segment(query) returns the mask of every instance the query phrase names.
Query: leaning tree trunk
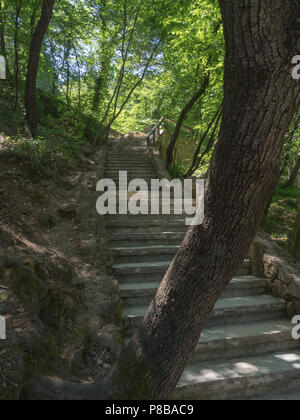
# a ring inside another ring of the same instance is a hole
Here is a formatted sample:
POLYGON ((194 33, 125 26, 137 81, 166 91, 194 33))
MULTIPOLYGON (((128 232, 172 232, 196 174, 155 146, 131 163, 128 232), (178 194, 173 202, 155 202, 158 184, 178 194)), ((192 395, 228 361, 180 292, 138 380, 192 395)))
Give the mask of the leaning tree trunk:
POLYGON ((33 136, 36 136, 37 125, 38 121, 37 103, 36 94, 36 82, 40 55, 42 44, 52 16, 55 0, 43 0, 42 10, 40 18, 32 38, 30 48, 28 63, 25 96, 26 117, 33 136))
POLYGON ((209 76, 205 76, 203 80, 202 84, 200 88, 189 101, 184 108, 181 113, 179 117, 173 134, 169 145, 167 149, 166 164, 168 168, 172 165, 174 158, 173 160, 174 149, 178 138, 180 133, 181 128, 186 117, 189 112, 205 92, 209 84, 209 76))
MULTIPOLYGON (((300 103, 300 84, 291 77, 291 59, 296 53, 297 29, 300 6, 298 2, 282 0, 220 0, 223 18, 226 44, 225 81, 225 94, 222 125, 210 168, 206 190, 204 224, 190 229, 149 308, 142 325, 122 354, 105 384, 85 389, 77 386, 73 386, 73 398, 164 399, 171 396, 182 373, 195 348, 210 313, 221 294, 241 265, 255 236, 267 205, 278 181, 282 148, 285 136, 293 116, 300 103)), ((69 386, 64 387, 60 384, 54 396, 68 398, 69 386)), ((45 389, 49 392, 49 383, 45 389)))

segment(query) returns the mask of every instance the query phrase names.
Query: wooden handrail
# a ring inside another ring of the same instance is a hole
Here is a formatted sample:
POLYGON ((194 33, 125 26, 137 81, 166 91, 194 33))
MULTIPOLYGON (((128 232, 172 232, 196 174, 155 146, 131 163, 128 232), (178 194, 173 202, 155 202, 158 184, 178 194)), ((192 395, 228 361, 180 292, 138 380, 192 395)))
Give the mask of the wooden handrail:
POLYGON ((148 149, 152 147, 156 142, 160 136, 162 134, 160 129, 164 122, 166 118, 167 117, 162 117, 158 122, 151 130, 147 135, 147 145, 148 149))

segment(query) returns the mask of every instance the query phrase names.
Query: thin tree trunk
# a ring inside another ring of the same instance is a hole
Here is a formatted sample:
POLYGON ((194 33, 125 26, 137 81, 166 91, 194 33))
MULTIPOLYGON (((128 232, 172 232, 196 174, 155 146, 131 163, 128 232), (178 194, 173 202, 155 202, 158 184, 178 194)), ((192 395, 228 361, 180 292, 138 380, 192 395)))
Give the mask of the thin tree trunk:
POLYGON ((141 76, 138 81, 137 81, 129 92, 119 109, 118 112, 115 108, 114 113, 114 114, 108 125, 109 130, 111 126, 117 119, 120 116, 131 97, 140 84, 142 83, 146 75, 148 69, 161 43, 161 41, 159 41, 155 46, 146 64, 145 64, 143 72, 141 76))
POLYGON ((209 76, 206 76, 203 80, 200 88, 196 93, 190 100, 186 105, 182 111, 177 122, 175 130, 173 134, 169 145, 167 149, 167 156, 166 163, 168 168, 172 165, 173 161, 173 156, 174 148, 180 132, 180 130, 185 119, 187 115, 194 105, 201 97, 205 92, 209 84, 209 76))
POLYGON ((30 20, 30 41, 31 41, 33 36, 36 24, 36 17, 38 9, 38 0, 36 0, 33 6, 33 9, 30 20))
POLYGON ((300 170, 300 155, 298 155, 295 165, 293 169, 289 178, 289 179, 285 185, 285 188, 289 188, 293 186, 296 180, 300 170))
POLYGON ((33 136, 36 136, 37 126, 38 120, 36 90, 36 82, 40 55, 42 44, 52 16, 55 0, 43 0, 42 10, 40 18, 32 38, 28 62, 27 77, 26 81, 25 98, 26 117, 33 136))
POLYGON ((220 120, 222 115, 222 113, 219 108, 216 113, 213 117, 207 128, 207 129, 201 138, 198 145, 194 155, 193 161, 191 166, 185 175, 185 177, 188 177, 194 174, 194 173, 199 167, 204 156, 210 151, 213 146, 215 138, 215 134, 219 125, 220 120), (199 156, 200 151, 203 144, 209 134, 210 131, 213 125, 214 124, 213 130, 211 134, 206 147, 200 157, 199 156))
POLYGON ((290 235, 289 240, 289 244, 292 255, 298 260, 300 261, 300 201, 298 202, 297 211, 297 215, 296 222, 294 228, 294 229, 290 235))
POLYGON ((7 56, 7 52, 5 38, 5 22, 3 14, 2 4, 0 0, 0 47, 1 53, 4 57, 6 62, 6 70, 7 78, 11 79, 11 74, 8 62, 7 56))
POLYGON ((98 140, 100 136, 103 136, 104 143, 107 140, 109 135, 110 129, 112 125, 117 119, 121 114, 135 91, 143 81, 146 75, 148 69, 162 41, 158 41, 153 50, 146 64, 145 64, 143 72, 139 79, 130 90, 118 111, 115 110, 113 115, 108 124, 104 128, 103 123, 105 121, 104 119, 100 125, 100 129, 97 133, 94 142, 94 146, 98 140))
POLYGON ((16 5, 15 23, 14 38, 14 44, 15 60, 14 64, 15 78, 15 99, 14 110, 16 111, 18 106, 19 96, 19 22, 21 7, 19 0, 16 5))
MULTIPOLYGON (((300 104, 300 84, 291 77, 291 59, 297 52, 296 43, 300 6, 298 2, 282 0, 220 0, 224 25, 226 47, 223 119, 217 144, 215 148, 206 186, 205 205, 205 217, 203 225, 191 227, 182 245, 163 280, 141 326, 124 351, 105 383, 87 387, 61 385, 53 390, 55 397, 65 397, 71 391, 72 398, 117 399, 166 399, 172 395, 178 381, 199 340, 201 333, 216 302, 241 265, 257 232, 265 210, 278 181, 283 143, 292 119, 300 104)), ((45 391, 50 393, 50 384, 44 381, 45 391)), ((39 392, 44 387, 40 383, 39 392)))
POLYGON ((81 71, 79 59, 78 53, 74 43, 73 44, 73 48, 75 53, 76 59, 77 68, 78 74, 78 106, 80 110, 81 108, 81 71))
POLYGON ((102 79, 102 74, 100 74, 96 77, 95 82, 94 95, 93 99, 93 103, 92 107, 93 111, 97 111, 99 106, 100 101, 100 97, 102 85, 103 77, 102 79))
POLYGON ((127 2, 128 1, 124 0, 123 20, 124 20, 123 26, 122 45, 121 53, 122 57, 122 63, 120 71, 116 85, 112 95, 110 99, 103 117, 100 123, 98 132, 95 137, 94 144, 96 143, 103 132, 107 132, 107 126, 111 126, 110 122, 105 128, 105 122, 109 114, 113 101, 117 101, 123 81, 124 77, 125 68, 127 61, 133 38, 133 36, 137 23, 139 15, 143 2, 143 0, 140 0, 134 18, 132 27, 130 33, 126 48, 125 47, 126 36, 127 20, 127 2))

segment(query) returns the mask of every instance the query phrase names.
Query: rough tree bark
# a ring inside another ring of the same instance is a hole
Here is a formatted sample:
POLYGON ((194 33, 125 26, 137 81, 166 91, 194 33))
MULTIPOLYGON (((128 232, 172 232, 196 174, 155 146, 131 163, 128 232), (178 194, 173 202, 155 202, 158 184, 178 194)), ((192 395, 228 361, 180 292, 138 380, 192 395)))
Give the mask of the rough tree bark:
POLYGON ((36 90, 36 83, 39 60, 43 41, 49 25, 52 16, 55 0, 43 0, 42 10, 40 19, 35 30, 31 42, 28 63, 26 83, 25 94, 25 99, 26 117, 33 136, 36 136, 37 125, 38 121, 36 90))
POLYGON ((6 72, 7 76, 10 80, 11 76, 11 74, 8 62, 7 56, 7 52, 5 38, 5 22, 4 15, 1 2, 0 0, 0 52, 4 57, 6 61, 6 72))
POLYGON ((166 159, 166 164, 168 168, 172 165, 173 161, 173 157, 174 149, 177 140, 180 133, 180 130, 187 115, 194 105, 201 97, 205 92, 209 84, 209 76, 205 76, 202 82, 202 84, 200 88, 190 100, 186 105, 182 111, 178 119, 176 126, 166 153, 167 154, 166 159))
POLYGON ((149 308, 142 325, 123 353, 104 384, 86 388, 60 384, 58 388, 51 388, 49 383, 39 384, 39 392, 53 390, 52 397, 58 398, 139 399, 164 399, 170 397, 198 341, 212 309, 225 288, 242 263, 255 236, 266 206, 272 196, 280 174, 280 162, 284 138, 294 114, 300 103, 300 84, 291 77, 292 66, 291 61, 296 52, 297 29, 300 12, 299 1, 273 0, 220 0, 223 18, 226 43, 225 82, 225 94, 222 125, 209 172, 206 189, 204 225, 190 229, 149 308))

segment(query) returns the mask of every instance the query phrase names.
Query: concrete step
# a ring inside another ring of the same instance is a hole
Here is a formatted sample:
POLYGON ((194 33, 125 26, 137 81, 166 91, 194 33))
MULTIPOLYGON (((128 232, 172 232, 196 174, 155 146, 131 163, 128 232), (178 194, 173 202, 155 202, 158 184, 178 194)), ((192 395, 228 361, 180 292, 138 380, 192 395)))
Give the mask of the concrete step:
POLYGON ((163 219, 153 219, 147 220, 149 219, 134 220, 136 219, 128 220, 122 220, 116 218, 115 220, 106 220, 106 226, 110 228, 114 228, 123 227, 121 228, 140 227, 144 228, 147 227, 159 227, 164 229, 166 227, 182 227, 182 226, 186 228, 185 222, 185 218, 181 218, 168 220, 167 218, 163 219))
POLYGON ((269 353, 262 355, 250 357, 245 357, 228 360, 221 360, 210 362, 190 363, 185 370, 174 394, 173 398, 177 400, 187 399, 202 400, 226 400, 243 398, 244 399, 262 395, 272 389, 273 391, 287 388, 294 389, 299 386, 300 376, 300 350, 291 350, 293 351, 269 353))
MULTIPOLYGON (((132 181, 137 179, 141 180, 147 184, 149 190, 151 186, 151 182, 153 179, 157 179, 157 178, 156 174, 145 173, 141 174, 137 173, 128 173, 127 180, 127 185, 132 181)), ((120 184, 119 179, 119 174, 111 173, 105 173, 105 178, 113 180, 116 185, 119 186, 120 184)), ((126 179, 122 178, 122 181, 126 183, 126 179)), ((141 187, 145 186, 143 184, 141 187)), ((141 184, 141 182, 138 183, 141 184)))
POLYGON ((191 359, 191 362, 196 362, 211 361, 221 359, 230 359, 240 357, 245 357, 274 352, 296 349, 300 349, 300 343, 293 339, 291 335, 292 326, 290 320, 283 318, 282 319, 261 321, 257 322, 241 323, 230 325, 208 327, 203 332, 200 340, 191 359))
MULTIPOLYGON (((185 224, 185 219, 191 217, 196 213, 196 209, 192 208, 189 212, 182 206, 174 208, 173 202, 168 207, 163 207, 160 205, 156 207, 156 200, 153 206, 151 201, 145 200, 141 200, 139 196, 135 201, 137 207, 141 208, 141 212, 139 212, 138 216, 145 216, 140 220, 143 220, 145 226, 150 223, 152 223, 153 217, 151 219, 151 212, 153 212, 153 216, 157 219, 161 216, 161 220, 165 223, 168 218, 167 216, 177 216, 177 219, 181 219, 185 224), (146 215, 144 210, 144 209, 146 209, 146 215)), ((118 217, 119 215, 121 224, 123 219, 122 219, 124 215, 118 213, 115 215, 109 215, 113 220, 107 218, 106 223, 111 225, 117 223, 118 217)), ((131 216, 135 217, 135 214, 130 214, 129 210, 129 206, 127 204, 128 217, 127 219, 129 224, 134 219, 129 217, 131 216)), ((116 201, 117 207, 119 210, 121 199, 117 195, 116 201)), ((126 199, 125 197, 121 203, 126 203, 126 199)), ((173 218, 171 222, 173 225, 173 218)), ((123 223, 125 226, 126 222, 123 223)), ((99 193, 99 198, 101 195, 99 193)))
POLYGON ((113 215, 109 215, 105 216, 106 227, 113 224, 119 220, 125 222, 141 221, 145 221, 145 217, 148 223, 149 220, 158 220, 156 219, 169 221, 170 219, 181 220, 185 220, 186 217, 190 217, 183 212, 182 216, 177 214, 171 213, 170 215, 162 214, 151 214, 145 215, 141 214, 135 215, 130 214, 126 215, 118 215, 120 214, 113 215))
MULTIPOLYGON (((156 272, 134 273, 128 274, 124 273, 122 274, 118 274, 117 277, 120 284, 123 284, 135 282, 143 283, 156 282, 161 282, 167 270, 173 259, 173 258, 169 260, 169 263, 163 271, 159 272, 159 270, 156 272)), ((242 266, 236 275, 239 276, 245 276, 250 275, 249 269, 247 268, 243 268, 242 266)), ((158 264, 162 263, 167 261, 158 261, 158 264)), ((139 264, 148 264, 148 262, 143 262, 139 264)))
POLYGON ((124 161, 134 161, 138 162, 145 161, 152 161, 150 157, 146 155, 140 154, 129 154, 117 153, 119 154, 107 155, 107 157, 106 162, 119 161, 123 162, 124 161))
MULTIPOLYGON (((157 175, 155 171, 153 170, 143 171, 145 170, 138 170, 137 168, 130 171, 127 171, 127 176, 136 178, 140 177, 144 179, 145 178, 150 178, 157 179, 157 175)), ((107 178, 108 177, 120 177, 120 170, 106 170, 105 174, 107 178)), ((126 178, 125 177, 122 173, 122 179, 126 178)))
POLYGON ((122 159, 116 160, 118 159, 111 159, 113 160, 109 160, 106 164, 106 169, 112 168, 116 168, 117 169, 125 167, 134 168, 141 168, 146 167, 155 168, 150 160, 143 160, 139 162, 139 161, 128 159, 122 159))
POLYGON ((132 247, 128 247, 112 248, 112 252, 116 263, 124 263, 145 262, 153 260, 157 261, 172 260, 180 247, 179 245, 158 245, 156 246, 132 247))
POLYGON ((174 232, 170 232, 150 233, 136 233, 138 232, 128 234, 116 233, 112 233, 109 235, 111 242, 112 247, 136 246, 149 245, 164 245, 162 244, 171 245, 180 245, 185 237, 185 232, 174 232))
POLYGON ((161 226, 151 226, 151 225, 144 227, 138 226, 134 228, 135 227, 112 227, 114 226, 109 227, 108 232, 111 233, 115 234, 115 233, 119 234, 144 233, 144 234, 149 233, 156 233, 167 232, 171 231, 175 233, 177 232, 180 233, 186 233, 187 231, 187 226, 184 224, 177 224, 179 225, 169 226, 170 227, 166 226, 165 227, 161 226))
MULTIPOLYGON (((159 261, 140 263, 134 263, 114 264, 113 267, 114 272, 117 276, 137 274, 153 274, 157 273, 161 274, 165 274, 170 265, 171 261, 169 260, 167 261, 159 261)), ((247 260, 245 260, 242 266, 239 274, 240 276, 245 275, 249 275, 250 266, 250 262, 247 260), (242 274, 245 270, 246 274, 242 274)))
MULTIPOLYGON (((151 300, 155 295, 159 286, 160 282, 139 283, 133 282, 126 284, 120 284, 120 291, 125 307, 132 306, 150 305, 151 300)), ((223 298, 228 297, 257 296, 266 293, 266 288, 267 284, 266 279, 250 276, 239 277, 234 277, 222 295, 223 298)))
MULTIPOLYGON (((265 401, 300 401, 300 382, 299 380, 299 385, 297 385, 297 389, 287 389, 286 387, 281 389, 277 389, 266 394, 261 395, 253 398, 250 398, 247 400, 265 401)), ((295 380, 293 383, 295 388, 296 385, 295 380)))
POLYGON ((117 171, 130 170, 137 170, 135 169, 141 170, 145 170, 145 171, 149 170, 153 170, 155 171, 154 167, 151 162, 140 162, 142 163, 135 162, 133 163, 121 162, 119 163, 108 163, 106 166, 106 171, 113 170, 117 171))
MULTIPOLYGON (((286 305, 285 301, 273 297, 268 295, 262 295, 260 296, 250 296, 230 298, 222 298, 218 300, 210 316, 207 327, 218 325, 231 325, 239 323, 243 323, 268 320, 279 319, 284 316, 284 312, 286 305)), ((135 328, 140 325, 148 309, 148 305, 144 306, 124 307, 124 320, 129 334, 133 332, 135 328)))
MULTIPOLYGON (((106 175, 105 178, 110 179, 114 182, 117 188, 121 190, 128 190, 128 184, 132 181, 136 179, 141 179, 146 182, 147 186, 147 190, 144 185, 141 185, 139 190, 138 191, 143 191, 146 193, 150 191, 151 187, 151 183, 152 179, 156 179, 156 177, 154 176, 147 176, 147 177, 136 175, 132 175, 128 176, 127 183, 124 189, 124 186, 119 184, 119 179, 118 175, 110 176, 112 175, 106 175), (123 188, 118 188, 121 187, 123 188)), ((136 193, 137 191, 137 190, 135 191, 136 193)))

